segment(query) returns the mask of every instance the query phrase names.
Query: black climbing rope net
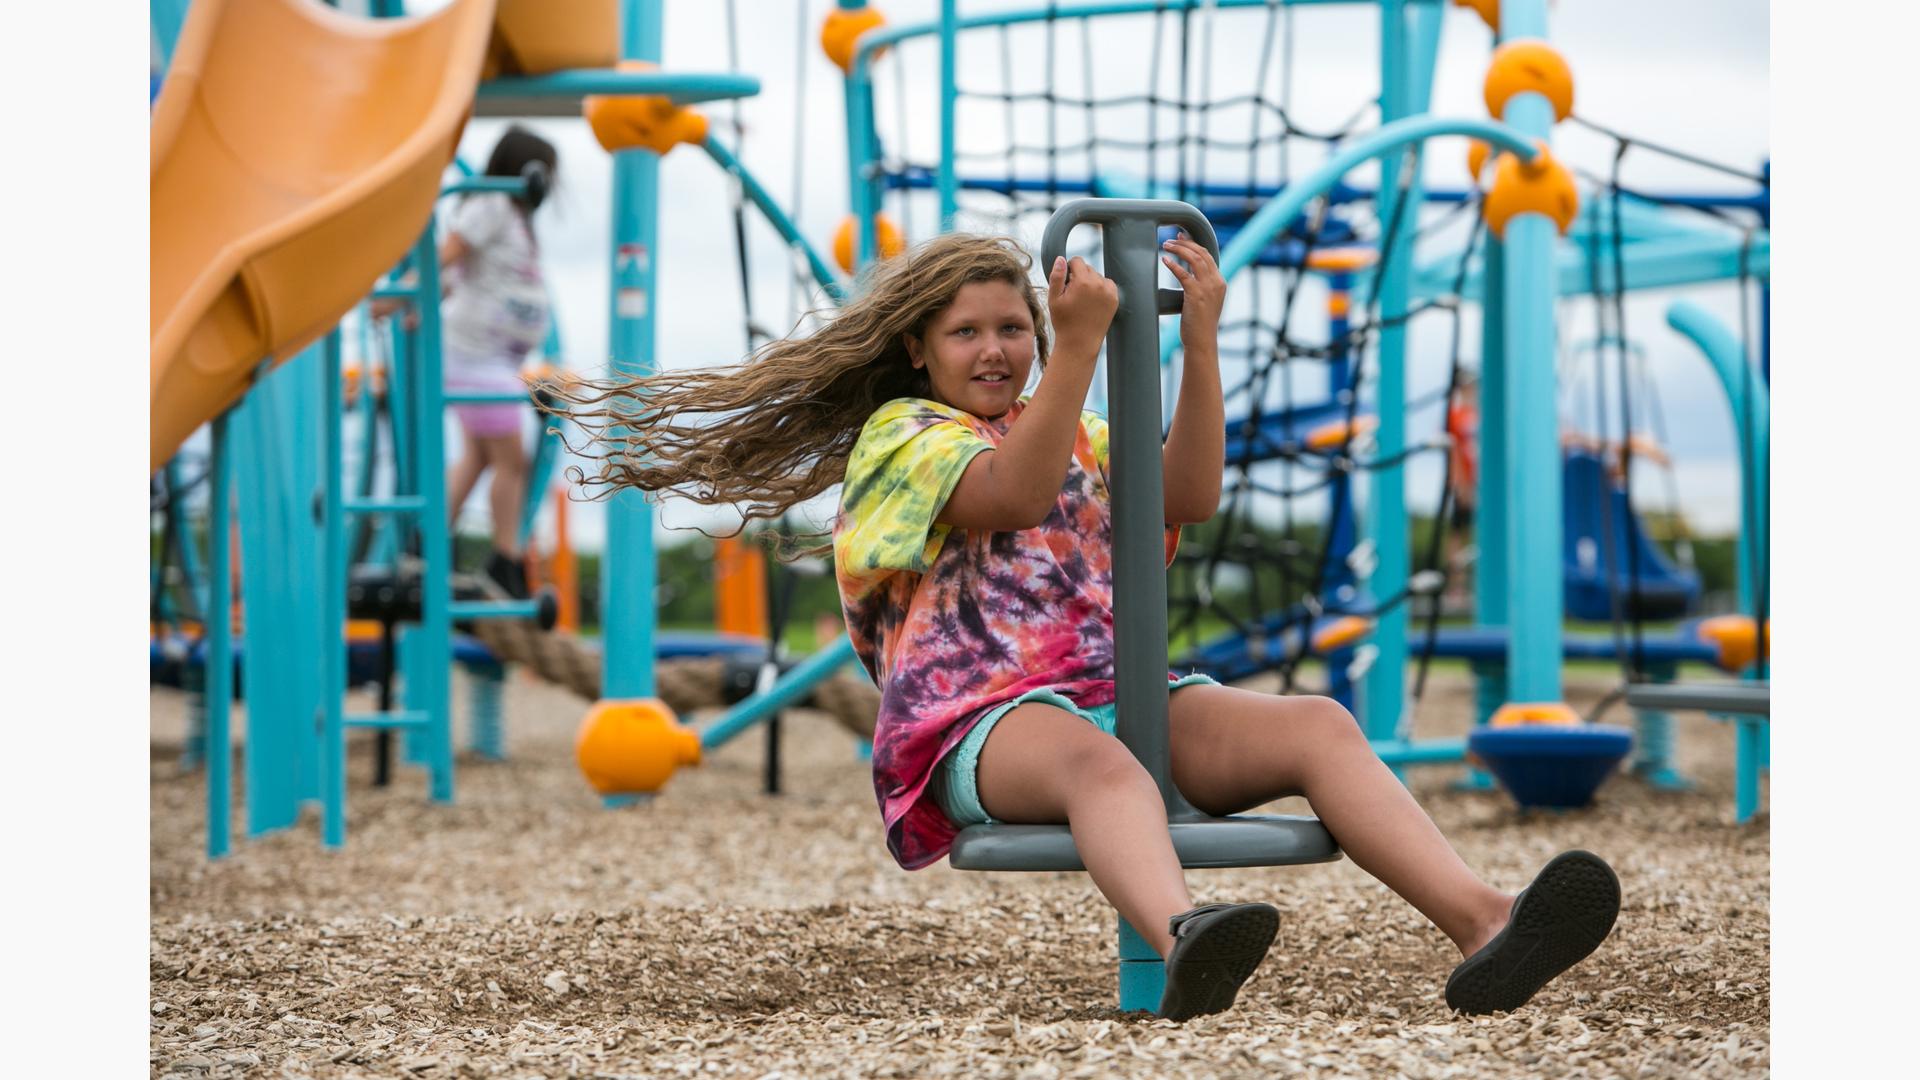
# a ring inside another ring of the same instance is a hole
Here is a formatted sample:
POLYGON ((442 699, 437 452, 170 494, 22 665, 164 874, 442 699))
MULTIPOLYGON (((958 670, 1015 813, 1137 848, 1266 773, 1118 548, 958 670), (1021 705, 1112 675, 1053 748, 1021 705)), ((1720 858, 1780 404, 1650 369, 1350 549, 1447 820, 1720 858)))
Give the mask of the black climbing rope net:
MULTIPOLYGON (((1767 285, 1767 275, 1753 269, 1754 244, 1769 223, 1768 199, 1737 206, 1653 193, 1626 185, 1623 167, 1634 150, 1747 183, 1763 194, 1770 188, 1770 178, 1632 136, 1576 115, 1569 122, 1613 143, 1610 164, 1604 176, 1577 167, 1573 171, 1591 187, 1583 206, 1588 287, 1595 328, 1592 377, 1594 434, 1605 468, 1617 470, 1629 515, 1635 506, 1635 432, 1644 420, 1661 446, 1666 444, 1666 427, 1656 385, 1651 379, 1632 377, 1645 366, 1636 365, 1625 296, 1635 285, 1628 274, 1626 208, 1634 202, 1697 217, 1738 231, 1741 246, 1735 283, 1739 306, 1740 400, 1734 425, 1741 482, 1742 522, 1760 522, 1756 448, 1750 422, 1760 376, 1753 340, 1753 297, 1767 285), (1618 400, 1609 408, 1606 386, 1612 380, 1618 400)), ((1636 543, 1615 544, 1614 504, 1604 483, 1595 489, 1603 540, 1599 557, 1608 593, 1610 627, 1620 664, 1620 684, 1592 709, 1590 720, 1624 699, 1628 685, 1649 679, 1645 629, 1652 606, 1643 595, 1642 553, 1636 543)), ((1748 538, 1756 557, 1736 573, 1748 573, 1756 628, 1767 626, 1769 570, 1762 538, 1748 538)), ((1675 551, 1688 563, 1688 539, 1676 516, 1675 551)), ((1679 504, 1668 467, 1669 505, 1679 504)), ((1765 647, 1761 646, 1761 671, 1765 671, 1765 647)))
MULTIPOLYGON (((1231 285, 1219 336, 1229 444, 1221 507, 1212 522, 1186 530, 1170 583, 1170 627, 1183 665, 1230 679, 1273 670, 1289 691, 1304 660, 1325 658, 1314 633, 1343 615, 1377 616, 1444 587, 1441 528, 1451 504, 1442 467, 1436 518, 1414 559, 1413 587, 1382 597, 1366 587, 1376 556, 1359 534, 1355 486, 1377 476, 1403 483, 1403 466, 1416 455, 1448 455, 1444 408, 1462 379, 1459 284, 1387 317, 1375 268, 1433 234, 1470 226, 1470 245, 1480 244, 1477 191, 1427 214, 1416 150, 1382 165, 1387 196, 1344 179, 1278 235, 1231 285), (1412 412, 1432 411, 1431 434, 1383 456, 1370 439, 1380 338, 1428 314, 1454 320, 1446 382, 1403 403, 1412 412), (1349 310, 1331 316, 1329 302, 1337 290, 1349 310)), ((956 38, 957 229, 1011 233, 1035 246, 1047 218, 1065 201, 1090 195, 1181 199, 1201 207, 1225 242, 1276 194, 1378 120, 1377 103, 1370 98, 1329 125, 1306 121, 1295 93, 1299 13, 1284 2, 1231 10, 1169 1, 1146 13, 1088 19, 1056 4, 1030 23, 963 28, 956 38)), ((938 232, 938 131, 910 125, 906 71, 937 71, 936 38, 898 43, 873 69, 878 153, 871 174, 884 189, 883 209, 911 240, 938 232)), ((1367 654, 1341 654, 1342 670, 1357 674, 1367 654)), ((1097 237, 1087 229, 1074 239, 1097 252, 1097 237)), ((1170 374, 1163 406, 1170 415, 1174 382, 1170 374)))

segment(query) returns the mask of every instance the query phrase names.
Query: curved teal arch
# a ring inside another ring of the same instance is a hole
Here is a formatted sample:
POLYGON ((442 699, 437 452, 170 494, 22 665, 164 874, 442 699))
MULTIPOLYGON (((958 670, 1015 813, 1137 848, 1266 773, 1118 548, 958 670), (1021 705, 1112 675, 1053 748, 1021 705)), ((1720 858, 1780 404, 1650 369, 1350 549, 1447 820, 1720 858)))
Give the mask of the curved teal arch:
POLYGON ((1730 408, 1736 433, 1740 437, 1741 501, 1740 531, 1737 543, 1737 593, 1741 611, 1754 611, 1753 583, 1763 568, 1768 567, 1769 397, 1767 382, 1760 377, 1735 334, 1720 320, 1692 301, 1678 301, 1668 307, 1667 323, 1701 350, 1718 378, 1730 408))
MULTIPOLYGON (((1279 233, 1291 226, 1312 200, 1333 189, 1354 167, 1431 138, 1458 135, 1481 139, 1499 150, 1513 152, 1524 161, 1531 161, 1539 151, 1539 143, 1510 126, 1496 121, 1418 116, 1391 122, 1345 147, 1302 180, 1293 183, 1262 206, 1222 250, 1219 266, 1226 281, 1248 267, 1279 233)), ((1162 330, 1161 364, 1168 364, 1178 343, 1178 325, 1162 330)))

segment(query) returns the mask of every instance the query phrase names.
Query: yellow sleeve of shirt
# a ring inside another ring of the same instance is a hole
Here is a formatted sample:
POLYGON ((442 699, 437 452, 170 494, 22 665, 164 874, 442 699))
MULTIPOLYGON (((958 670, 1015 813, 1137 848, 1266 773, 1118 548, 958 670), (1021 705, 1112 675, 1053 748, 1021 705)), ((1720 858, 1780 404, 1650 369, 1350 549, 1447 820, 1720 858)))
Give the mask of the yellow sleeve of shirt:
POLYGON ((868 419, 849 457, 834 540, 836 568, 844 580, 877 581, 896 571, 927 572, 935 561, 951 527, 934 521, 975 454, 993 446, 960 419, 956 411, 929 400, 909 398, 886 403, 868 419))

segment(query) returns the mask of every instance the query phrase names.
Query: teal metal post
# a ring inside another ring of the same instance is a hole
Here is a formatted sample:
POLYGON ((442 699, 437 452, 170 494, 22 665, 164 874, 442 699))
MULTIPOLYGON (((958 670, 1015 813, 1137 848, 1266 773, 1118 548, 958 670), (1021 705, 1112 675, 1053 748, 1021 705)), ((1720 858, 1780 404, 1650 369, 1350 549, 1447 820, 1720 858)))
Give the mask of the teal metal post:
POLYGON ((418 493, 424 498, 418 525, 422 546, 422 622, 406 634, 409 666, 405 693, 407 710, 426 714, 425 727, 407 730, 409 744, 424 738, 419 755, 429 771, 430 796, 435 802, 450 803, 454 798, 453 748, 450 697, 451 661, 450 589, 451 553, 446 500, 439 264, 435 223, 430 219, 416 246, 418 326, 415 369, 416 432, 418 493))
MULTIPOLYGON (((1478 403, 1479 471, 1476 478, 1474 589, 1475 625, 1494 629, 1507 625, 1507 547, 1509 510, 1505 483, 1509 465, 1506 387, 1508 367, 1505 346, 1505 251, 1500 238, 1487 234, 1482 305, 1482 340, 1478 403)), ((1505 663, 1472 663, 1476 724, 1485 724, 1507 699, 1509 682, 1505 663)), ((1457 786, 1466 790, 1490 790, 1496 785, 1490 773, 1471 766, 1457 786)))
MULTIPOLYGON (((347 545, 343 490, 344 478, 342 378, 340 333, 337 327, 325 340, 323 351, 323 509, 320 643, 322 647, 319 764, 323 843, 332 848, 344 844, 345 744, 343 721, 343 696, 346 678, 345 625, 346 617, 347 545)), ((371 369, 367 371, 361 393, 373 395, 371 369)))
POLYGON ((319 795, 320 748, 316 717, 322 695, 321 673, 316 659, 321 648, 320 533, 313 500, 321 481, 320 388, 323 349, 317 344, 284 364, 262 361, 254 387, 233 412, 229 431, 241 502, 251 510, 240 519, 246 674, 245 831, 251 837, 295 824, 303 802, 319 795))
MULTIPOLYGON (((1381 238, 1382 259, 1377 279, 1379 317, 1383 324, 1378 340, 1377 453, 1381 459, 1397 460, 1406 444, 1406 328, 1401 321, 1408 307, 1413 242, 1423 198, 1419 176, 1421 157, 1419 144, 1381 158, 1378 206, 1381 221, 1394 232, 1381 238), (1410 164, 1412 179, 1403 196, 1399 184, 1410 164)), ((1405 707, 1409 617, 1407 603, 1394 603, 1378 617, 1371 641, 1377 651, 1360 683, 1361 725, 1373 741, 1397 738, 1405 707)), ((1410 545, 1403 464, 1397 463, 1371 473, 1366 528, 1376 556, 1376 567, 1363 586, 1378 600, 1402 595, 1410 576, 1410 545)), ((1381 112, 1384 125, 1417 113, 1427 93, 1414 82, 1421 69, 1432 70, 1417 57, 1406 0, 1383 0, 1381 7, 1381 112)))
MULTIPOLYGON (((876 178, 868 176, 868 167, 878 161, 878 142, 872 113, 871 60, 876 55, 873 50, 856 47, 853 62, 845 80, 846 109, 848 118, 848 142, 850 205, 855 219, 853 268, 856 272, 874 259, 877 248, 874 215, 879 211, 876 178)), ((866 0, 838 0, 839 9, 857 11, 867 7, 866 0)))
POLYGON ((230 722, 231 717, 233 658, 231 635, 231 460, 227 412, 212 420, 210 462, 209 563, 209 599, 205 614, 207 637, 204 674, 206 713, 204 757, 207 777, 207 850, 209 858, 223 857, 230 849, 231 763, 230 722))
POLYGON ((957 0, 942 0, 940 16, 940 157, 938 165, 937 186, 940 229, 943 233, 952 229, 957 207, 957 182, 954 159, 956 124, 956 106, 957 0))
MULTIPOLYGON (((601 694, 609 700, 654 697, 656 557, 651 509, 640 492, 628 488, 611 497, 607 512, 607 543, 602 605, 605 645, 601 694)), ((610 335, 612 369, 617 378, 635 378, 654 373, 654 324, 658 221, 658 156, 648 149, 615 152, 614 171, 610 335)), ((663 14, 659 0, 628 0, 623 9, 622 56, 627 60, 660 61, 663 14)))
MULTIPOLYGON (((1507 451, 1507 568, 1509 700, 1519 702, 1562 702, 1562 492, 1554 359, 1555 224, 1539 213, 1522 213, 1507 223, 1505 230, 1504 336, 1507 451)), ((1530 92, 1515 95, 1506 105, 1502 119, 1518 132, 1546 141, 1554 122, 1552 107, 1542 95, 1530 92)), ((1546 24, 1544 0, 1510 0, 1502 6, 1503 38, 1545 38, 1546 24)))

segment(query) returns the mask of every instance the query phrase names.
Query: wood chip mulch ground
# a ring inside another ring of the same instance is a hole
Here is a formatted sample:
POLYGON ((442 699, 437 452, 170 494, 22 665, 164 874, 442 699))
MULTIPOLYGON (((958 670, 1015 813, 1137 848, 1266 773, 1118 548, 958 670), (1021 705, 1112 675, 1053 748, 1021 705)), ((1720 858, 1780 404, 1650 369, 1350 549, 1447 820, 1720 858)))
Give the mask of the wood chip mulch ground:
MULTIPOLYGON (((1677 717, 1677 756, 1698 789, 1668 794, 1619 776, 1588 811, 1522 816, 1502 794, 1453 791, 1458 768, 1416 769, 1411 786, 1469 863, 1498 886, 1517 889, 1555 851, 1580 846, 1607 856, 1622 877, 1626 903, 1613 939, 1515 1014, 1471 1020, 1449 1013, 1439 995, 1457 954, 1418 914, 1348 862, 1302 868, 1192 873, 1198 901, 1267 899, 1283 910, 1281 937, 1231 1013, 1175 1025, 1114 1009, 1114 916, 1083 875, 999 875, 897 870, 883 848, 869 777, 845 731, 817 714, 791 713, 784 727, 785 795, 761 796, 762 736, 743 736, 646 806, 604 810, 573 769, 570 737, 583 709, 568 693, 515 678, 508 687, 509 762, 461 759, 455 805, 428 804, 421 775, 403 767, 393 788, 373 790, 370 742, 353 745, 348 847, 321 850, 316 822, 248 842, 217 864, 205 859, 203 779, 179 769, 186 700, 162 689, 152 694, 151 1071, 155 1076, 474 1077, 1273 1077, 1761 1076, 1769 1071, 1769 818, 1731 825, 1732 729, 1695 713, 1677 717)), ((1469 721, 1465 680, 1439 680, 1418 710, 1418 735, 1459 734, 1469 721)), ((1606 690, 1604 676, 1568 681, 1576 705, 1606 690)))

